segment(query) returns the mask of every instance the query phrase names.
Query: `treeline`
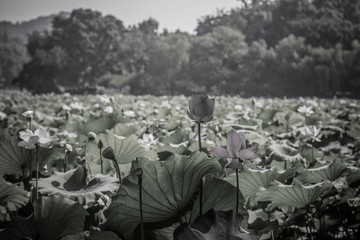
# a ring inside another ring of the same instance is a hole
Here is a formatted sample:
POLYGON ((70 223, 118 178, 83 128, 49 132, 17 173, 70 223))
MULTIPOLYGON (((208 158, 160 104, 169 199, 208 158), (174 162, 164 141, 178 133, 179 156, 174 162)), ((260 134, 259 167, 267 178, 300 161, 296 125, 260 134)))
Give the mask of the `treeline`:
POLYGON ((242 7, 226 12, 220 12, 212 16, 207 16, 199 20, 195 36, 182 32, 159 32, 157 20, 149 19, 131 27, 125 28, 122 21, 111 16, 102 16, 99 12, 81 9, 75 10, 69 16, 59 15, 54 18, 51 32, 40 33, 35 32, 28 37, 27 49, 30 59, 23 66, 18 76, 13 79, 13 84, 34 92, 84 91, 104 88, 136 94, 153 94, 157 95, 192 94, 198 92, 205 92, 209 94, 233 94, 245 96, 331 96, 336 93, 356 95, 360 89, 360 36, 360 1, 352 0, 334 0, 330 1, 316 0, 255 0, 238 3, 242 7))

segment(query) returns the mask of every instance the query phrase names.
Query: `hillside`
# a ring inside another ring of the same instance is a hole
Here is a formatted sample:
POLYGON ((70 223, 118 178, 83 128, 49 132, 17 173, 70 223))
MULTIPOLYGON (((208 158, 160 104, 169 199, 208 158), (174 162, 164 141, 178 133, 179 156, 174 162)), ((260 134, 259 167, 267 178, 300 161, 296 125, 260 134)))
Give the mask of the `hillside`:
MULTIPOLYGON (((28 35, 35 31, 43 32, 44 31, 50 31, 52 27, 52 20, 55 15, 53 14, 54 15, 45 16, 41 16, 35 19, 34 19, 27 21, 13 23, 8 21, 0 21, 0 32, 7 32, 8 36, 12 38, 18 38, 24 42, 28 41, 27 40, 28 35)), ((69 15, 68 14, 70 13, 63 12, 59 14, 69 15)))

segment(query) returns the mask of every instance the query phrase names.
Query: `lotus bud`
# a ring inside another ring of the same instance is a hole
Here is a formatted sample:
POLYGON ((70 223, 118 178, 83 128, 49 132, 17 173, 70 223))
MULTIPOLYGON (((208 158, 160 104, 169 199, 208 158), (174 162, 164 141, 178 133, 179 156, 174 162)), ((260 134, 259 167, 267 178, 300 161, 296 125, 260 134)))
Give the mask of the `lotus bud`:
POLYGON ((88 141, 94 141, 96 137, 96 134, 93 132, 89 132, 88 135, 88 141))
POLYGON ((32 119, 33 117, 33 111, 29 110, 27 111, 26 111, 23 113, 21 114, 24 116, 28 119, 32 119))
POLYGON ((187 110, 188 117, 193 120, 197 123, 203 123, 208 122, 212 120, 214 111, 215 99, 209 99, 209 97, 205 95, 193 95, 189 102, 189 106, 187 110))
POLYGON ((66 154, 70 154, 73 150, 72 145, 68 144, 66 144, 65 147, 65 152, 66 154))
POLYGON ((98 148, 101 149, 103 148, 103 141, 102 143, 101 138, 98 142, 98 148))
POLYGON ((114 150, 110 147, 106 148, 102 153, 102 156, 105 158, 115 161, 115 155, 114 150))

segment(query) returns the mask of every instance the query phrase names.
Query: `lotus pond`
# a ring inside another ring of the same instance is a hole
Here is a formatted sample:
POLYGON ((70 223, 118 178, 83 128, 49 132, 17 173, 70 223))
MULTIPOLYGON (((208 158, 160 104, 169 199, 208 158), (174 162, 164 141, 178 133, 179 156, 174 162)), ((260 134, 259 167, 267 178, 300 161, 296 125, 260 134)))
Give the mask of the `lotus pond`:
POLYGON ((198 124, 192 120, 199 111, 187 114, 190 98, 182 96, 170 97, 107 95, 76 96, 67 94, 61 95, 31 95, 19 92, 0 93, 0 230, 0 239, 64 239, 116 240, 123 239, 179 239, 359 239, 360 207, 360 101, 348 99, 245 99, 234 97, 215 97, 215 108, 203 121, 198 119, 198 124))

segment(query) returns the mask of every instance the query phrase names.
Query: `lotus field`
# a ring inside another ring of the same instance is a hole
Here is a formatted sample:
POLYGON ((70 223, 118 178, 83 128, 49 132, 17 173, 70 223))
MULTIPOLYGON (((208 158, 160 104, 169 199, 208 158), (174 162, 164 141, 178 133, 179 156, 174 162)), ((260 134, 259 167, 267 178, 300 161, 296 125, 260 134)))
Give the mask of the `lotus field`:
POLYGON ((111 95, 31 95, 19 92, 9 92, 0 94, 0 230, 0 239, 69 240, 87 239, 91 240, 172 239, 178 240, 271 239, 360 239, 359 227, 360 219, 360 104, 359 100, 339 99, 244 99, 236 97, 179 96, 169 97, 111 95))

